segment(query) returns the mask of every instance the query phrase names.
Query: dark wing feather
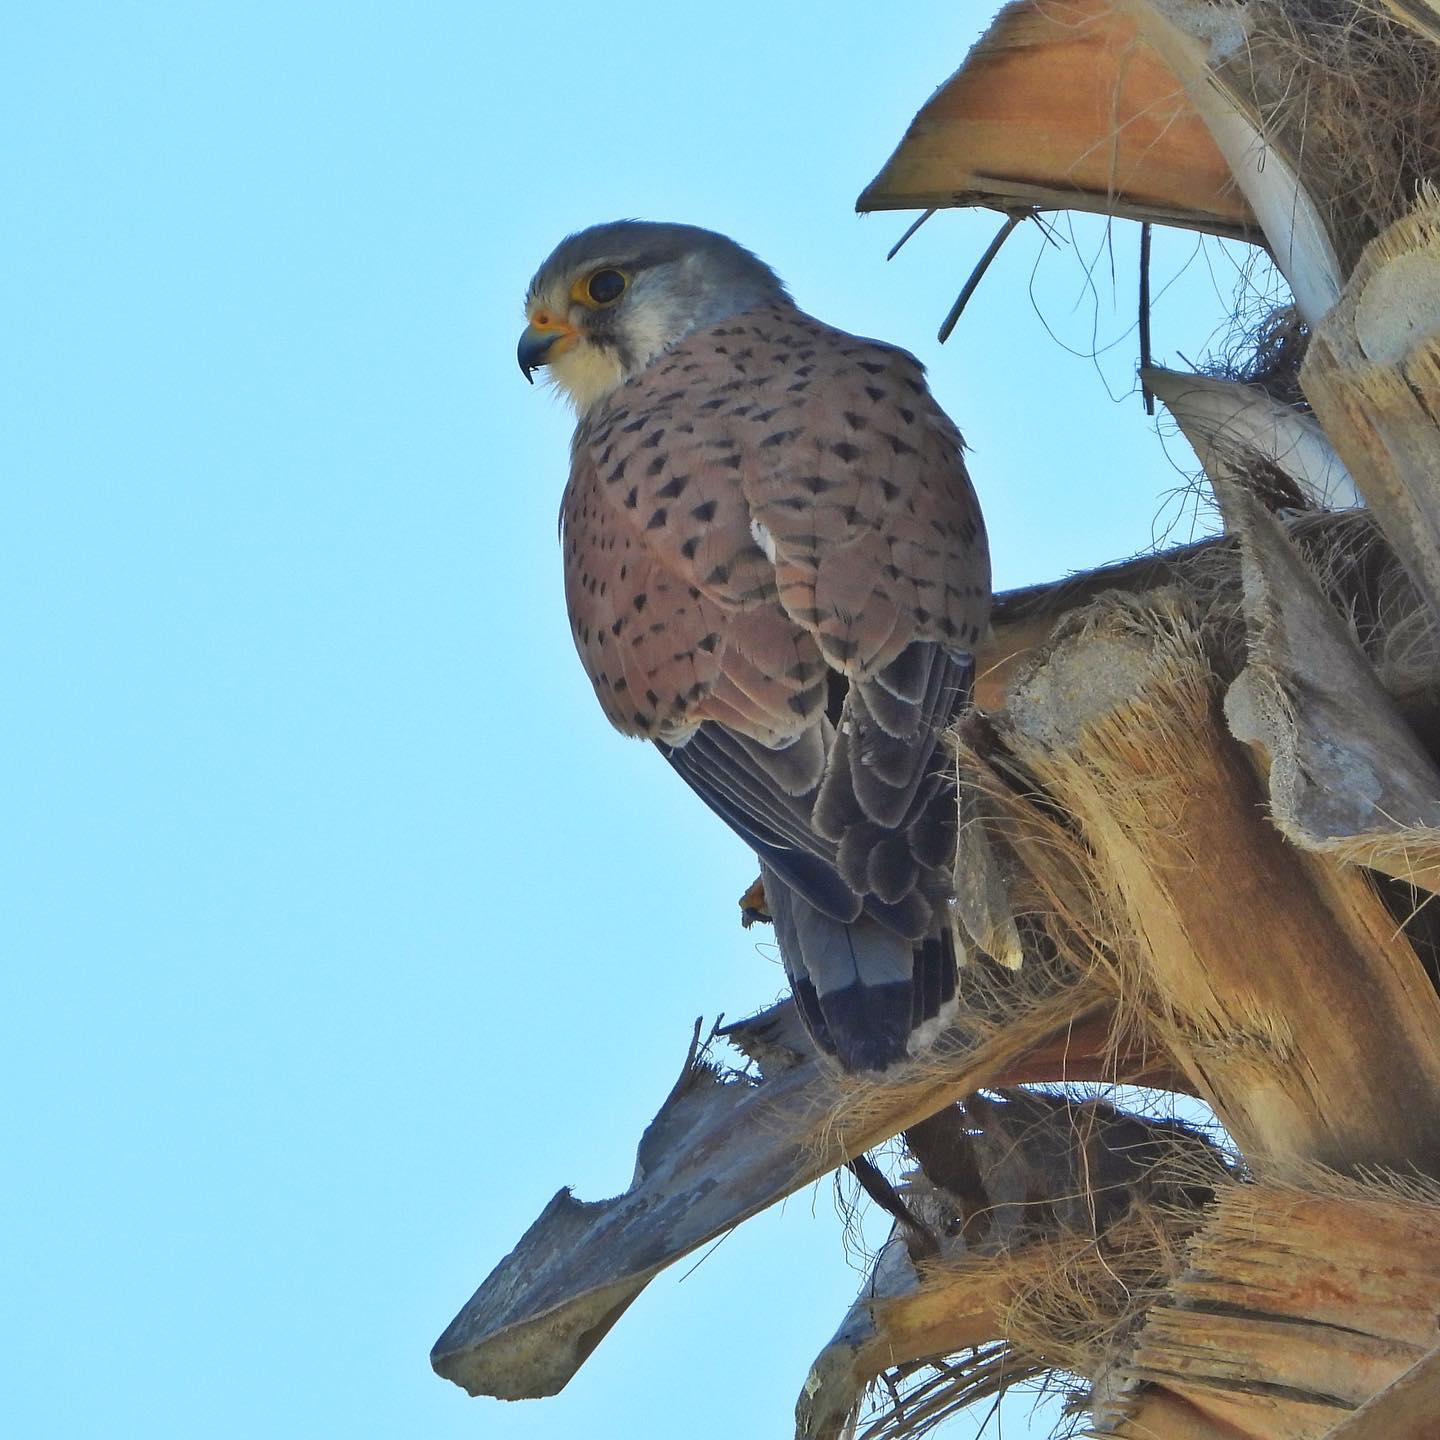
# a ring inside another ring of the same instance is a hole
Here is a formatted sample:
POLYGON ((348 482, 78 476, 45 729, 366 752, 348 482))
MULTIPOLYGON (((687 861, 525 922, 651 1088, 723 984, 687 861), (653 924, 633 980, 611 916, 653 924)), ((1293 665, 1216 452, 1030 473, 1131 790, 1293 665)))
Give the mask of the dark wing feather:
POLYGON ((785 754, 747 743, 711 722, 703 723, 682 746, 660 745, 663 754, 707 804, 756 849, 766 862, 814 906, 836 920, 851 920, 863 913, 887 929, 916 938, 933 928, 935 904, 948 888, 947 855, 917 844, 915 837, 953 836, 955 798, 936 738, 969 697, 969 657, 954 657, 938 651, 922 706, 924 744, 911 747, 912 767, 905 775, 903 791, 886 786, 887 806, 898 793, 904 800, 887 824, 868 817, 851 781, 856 773, 869 777, 863 760, 849 758, 854 728, 848 699, 822 782, 807 793, 790 796, 771 769, 785 754), (831 832, 817 823, 816 809, 827 801, 832 813, 848 817, 831 832))

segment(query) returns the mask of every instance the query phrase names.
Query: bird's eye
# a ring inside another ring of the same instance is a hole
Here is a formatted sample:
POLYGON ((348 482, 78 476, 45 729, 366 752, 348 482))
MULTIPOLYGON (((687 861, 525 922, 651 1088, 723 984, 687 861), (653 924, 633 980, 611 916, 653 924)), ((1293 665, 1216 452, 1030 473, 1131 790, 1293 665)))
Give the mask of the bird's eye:
POLYGON ((604 306, 612 304, 623 295, 628 285, 628 277, 622 272, 616 269, 606 268, 594 272, 588 279, 585 286, 586 297, 594 304, 604 306))

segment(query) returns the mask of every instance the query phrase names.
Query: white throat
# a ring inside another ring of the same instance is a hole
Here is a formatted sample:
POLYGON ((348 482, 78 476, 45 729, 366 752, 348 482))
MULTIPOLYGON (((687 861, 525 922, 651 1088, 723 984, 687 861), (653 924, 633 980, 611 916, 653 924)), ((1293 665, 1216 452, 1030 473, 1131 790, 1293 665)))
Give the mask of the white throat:
POLYGON ((596 347, 583 339, 547 364, 547 380, 565 396, 578 415, 582 416, 628 378, 614 349, 596 347))

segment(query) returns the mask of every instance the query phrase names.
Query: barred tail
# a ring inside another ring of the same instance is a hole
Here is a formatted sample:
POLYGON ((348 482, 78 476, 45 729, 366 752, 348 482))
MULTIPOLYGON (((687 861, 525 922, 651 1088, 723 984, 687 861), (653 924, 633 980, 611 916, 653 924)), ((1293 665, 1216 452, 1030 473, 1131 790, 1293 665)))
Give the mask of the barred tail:
POLYGON ((849 1071, 882 1071, 899 1063, 935 1038, 956 995, 957 975, 953 943, 947 929, 915 942, 862 915, 852 922, 839 921, 809 903, 767 867, 763 867, 766 897, 799 1012, 817 1046, 849 1071))

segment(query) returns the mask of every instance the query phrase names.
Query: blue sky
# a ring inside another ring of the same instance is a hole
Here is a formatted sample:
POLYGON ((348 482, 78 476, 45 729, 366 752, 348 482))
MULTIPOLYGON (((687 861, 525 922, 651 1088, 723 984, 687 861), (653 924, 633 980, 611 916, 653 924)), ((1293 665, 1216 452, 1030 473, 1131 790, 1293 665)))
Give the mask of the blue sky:
MULTIPOLYGON (((1132 393, 1133 334, 1096 364, 1075 354, 1132 326, 1136 232, 1097 226, 1057 249, 1022 229, 941 351, 933 332, 996 223, 993 216, 940 215, 888 266, 883 257, 909 217, 855 218, 852 200, 977 34, 985 13, 951 4, 634 6, 72 3, 54 0, 10 13, 0 59, 3 309, 5 812, 0 1074, 7 1096, 1 1428, 12 1436, 561 1437, 783 1435, 804 1370, 855 1292, 828 1182, 741 1229, 685 1280, 662 1276, 557 1400, 519 1405, 469 1399, 428 1371, 429 1344, 561 1183, 597 1198, 627 1185, 639 1132, 675 1077, 694 1016, 752 1011, 781 991, 773 956, 733 921, 754 864, 652 754, 609 733, 576 662, 563 615, 554 527, 571 421, 555 398, 523 385, 513 360, 524 282, 564 232, 623 214, 700 223, 730 232, 775 265, 802 304, 830 322, 914 348, 970 442, 1002 587, 1027 583, 1146 548, 1180 475, 1132 393)), ((1184 236, 1157 246, 1159 278, 1189 266, 1156 315, 1159 352, 1201 352, 1234 276, 1230 260, 1184 236)))

